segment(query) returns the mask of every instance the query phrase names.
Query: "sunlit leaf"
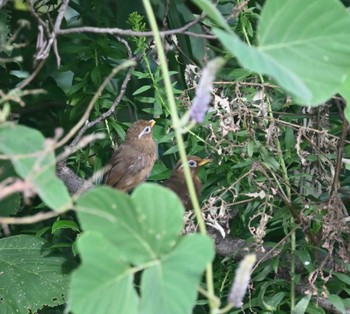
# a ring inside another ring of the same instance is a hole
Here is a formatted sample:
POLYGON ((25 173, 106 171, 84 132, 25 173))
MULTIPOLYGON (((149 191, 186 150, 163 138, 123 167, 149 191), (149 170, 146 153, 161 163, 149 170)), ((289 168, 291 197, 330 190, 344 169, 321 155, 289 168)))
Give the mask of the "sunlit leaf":
POLYGON ((210 12, 215 8, 209 7, 205 0, 196 1, 211 18, 215 15, 214 21, 225 30, 217 29, 212 30, 227 50, 239 60, 243 67, 252 71, 271 76, 301 104, 306 105, 318 105, 327 100, 337 92, 345 80, 350 68, 350 61, 348 57, 350 50, 348 43, 350 39, 350 17, 344 6, 337 0, 311 0, 306 2, 302 0, 266 0, 260 19, 257 33, 258 41, 258 47, 250 46, 242 41, 239 37, 227 28, 217 16, 219 12, 210 12))
POLYGON ((74 313, 95 313, 102 301, 103 312, 136 313, 135 307, 138 302, 138 295, 134 289, 133 280, 134 266, 139 271, 145 270, 141 277, 140 302, 137 313, 163 313, 176 314, 191 313, 197 294, 197 287, 206 266, 214 257, 214 247, 213 242, 208 236, 198 235, 188 235, 182 239, 180 234, 183 227, 183 206, 177 196, 169 190, 155 184, 143 184, 134 191, 131 196, 119 191, 105 187, 96 188, 89 191, 78 199, 78 216, 85 231, 78 241, 78 247, 82 257, 82 266, 74 273, 71 288, 71 306, 74 313))
POLYGON ((162 254, 170 251, 176 245, 176 240, 182 229, 183 219, 183 208, 182 204, 176 195, 171 191, 158 185, 144 184, 135 190, 131 198, 126 194, 117 190, 107 187, 100 187, 87 192, 78 199, 78 216, 84 230, 96 231, 101 233, 115 245, 119 248, 120 254, 135 264, 143 263, 154 259, 162 254))

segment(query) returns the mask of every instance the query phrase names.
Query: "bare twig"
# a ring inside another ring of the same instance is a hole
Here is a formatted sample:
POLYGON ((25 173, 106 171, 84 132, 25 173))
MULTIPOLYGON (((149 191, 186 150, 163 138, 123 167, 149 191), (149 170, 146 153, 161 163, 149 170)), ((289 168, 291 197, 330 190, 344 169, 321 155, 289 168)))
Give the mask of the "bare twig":
POLYGON ((187 31, 182 33, 182 34, 189 36, 198 38, 211 39, 216 39, 217 37, 213 35, 207 34, 194 33, 194 32, 187 31))
MULTIPOLYGON (((91 122, 87 121, 84 125, 80 130, 70 145, 70 147, 76 146, 79 141, 84 133, 90 128, 94 126, 102 121, 106 119, 113 114, 116 108, 119 104, 126 91, 127 86, 131 78, 131 74, 135 67, 134 65, 129 68, 129 69, 125 77, 121 86, 120 91, 118 95, 114 101, 111 107, 107 111, 91 122)), ((119 41, 126 47, 129 59, 131 60, 132 58, 132 52, 130 47, 127 41, 121 38, 116 36, 117 40, 119 41)), ((86 119, 88 118, 87 116, 86 119)))
POLYGON ((259 83, 251 82, 233 81, 214 81, 213 84, 216 85, 236 85, 241 86, 239 85, 246 86, 255 86, 263 88, 265 87, 274 88, 281 88, 277 85, 276 85, 268 83, 259 83))
POLYGON ((21 217, 0 217, 0 224, 30 224, 34 223, 48 219, 55 217, 60 214, 61 214, 61 212, 57 212, 51 211, 49 212, 41 212, 37 214, 31 216, 21 217))
POLYGON ((42 26, 46 31, 47 35, 51 34, 50 33, 50 30, 48 24, 43 21, 39 15, 35 10, 33 4, 33 0, 29 0, 28 2, 31 13, 36 19, 38 22, 38 24, 42 26))
POLYGON ((14 56, 16 57, 6 58, 0 58, 0 63, 4 63, 19 62, 23 62, 23 57, 21 56, 14 56))
MULTIPOLYGON (((83 27, 79 27, 67 29, 60 29, 56 34, 61 35, 75 33, 81 33, 85 32, 90 33, 107 34, 111 34, 123 36, 144 37, 153 37, 153 33, 150 31, 143 32, 139 31, 134 31, 130 29, 110 28, 106 28, 90 27, 87 26, 83 27)), ((179 34, 183 33, 198 23, 204 18, 201 15, 200 17, 188 23, 182 27, 176 29, 159 32, 161 36, 165 36, 179 34)))
POLYGON ((11 184, 6 186, 2 186, 3 184, 0 185, 1 189, 0 194, 0 200, 5 198, 13 194, 18 192, 22 192, 27 196, 33 195, 34 193, 33 186, 30 181, 24 181, 17 179, 19 180, 14 180, 16 181, 11 184))
MULTIPOLYGON (((31 75, 22 82, 22 83, 17 87, 21 89, 28 85, 36 76, 42 68, 45 62, 49 55, 49 53, 53 45, 57 61, 58 68, 60 64, 60 59, 58 55, 57 48, 57 40, 56 38, 61 25, 62 21, 64 17, 64 14, 69 3, 69 0, 63 0, 56 19, 53 30, 50 34, 48 39, 45 43, 40 49, 38 53, 36 54, 35 61, 40 61, 31 75)), ((48 31, 48 25, 40 19, 40 18, 35 12, 32 8, 32 13, 37 19, 39 24, 48 31)))
POLYGON ((49 37, 46 47, 40 50, 42 51, 38 53, 36 59, 39 60, 46 60, 52 47, 56 41, 57 34, 60 28, 64 15, 65 11, 68 6, 69 2, 69 0, 63 0, 57 17, 54 26, 54 28, 49 37))
POLYGON ((22 98, 23 97, 29 95, 35 95, 43 93, 46 93, 46 91, 42 89, 25 90, 21 90, 18 88, 16 88, 11 90, 6 94, 0 89, 0 95, 1 99, 0 100, 0 104, 4 103, 8 101, 12 101, 18 103, 21 107, 25 107, 25 103, 22 98))
MULTIPOLYGON (((296 130, 303 128, 303 126, 299 125, 289 122, 285 121, 275 118, 274 121, 278 124, 288 126, 296 130)), ((318 130, 314 128, 308 127, 308 131, 315 132, 313 133, 323 134, 326 132, 327 132, 327 135, 327 136, 331 138, 340 140, 340 137, 335 135, 331 134, 324 130, 318 130)), ((348 144, 350 144, 350 141, 344 141, 348 144)))
POLYGON ((77 144, 78 145, 70 146, 66 146, 61 154, 56 157, 56 162, 61 162, 67 159, 67 157, 71 155, 77 151, 78 150, 83 148, 89 144, 97 140, 100 140, 105 138, 105 134, 101 133, 97 133, 95 134, 91 134, 81 138, 77 144))
POLYGON ((20 89, 23 89, 25 87, 34 79, 41 69, 45 63, 45 60, 42 60, 36 67, 29 77, 27 78, 18 85, 19 90, 20 89))
POLYGON ((128 67, 133 66, 135 62, 133 60, 129 60, 115 67, 100 86, 94 96, 91 100, 87 108, 82 117, 79 121, 68 133, 62 140, 57 143, 55 147, 60 147, 67 143, 74 135, 86 122, 94 105, 101 93, 107 85, 112 78, 121 70, 128 67))
MULTIPOLYGON (((91 27, 86 26, 82 27, 79 27, 67 29, 60 29, 57 34, 60 35, 75 33, 87 33, 110 34, 114 34, 122 36, 145 37, 153 37, 153 33, 150 31, 140 32, 142 31, 134 31, 130 29, 110 28, 105 28, 91 27)), ((215 39, 216 36, 208 34, 200 34, 188 31, 192 27, 201 22, 205 16, 204 13, 197 18, 183 26, 179 28, 171 30, 160 31, 160 35, 163 37, 165 36, 181 34, 194 37, 209 39, 215 39)), ((236 6, 233 10, 233 13, 227 18, 229 19, 237 17, 242 10, 243 10, 249 1, 244 1, 236 6)), ((163 20, 163 25, 165 25, 165 17, 163 20)))

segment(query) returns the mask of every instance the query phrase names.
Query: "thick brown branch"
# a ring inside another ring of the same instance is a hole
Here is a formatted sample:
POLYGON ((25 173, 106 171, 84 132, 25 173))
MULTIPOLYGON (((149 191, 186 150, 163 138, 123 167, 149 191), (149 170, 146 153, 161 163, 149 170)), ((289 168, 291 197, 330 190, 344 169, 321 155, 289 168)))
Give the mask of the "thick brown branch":
POLYGON ((78 176, 69 168, 66 165, 62 164, 58 164, 57 167, 56 173, 58 177, 62 180, 67 187, 70 194, 75 194, 78 192, 82 192, 92 188, 94 185, 88 181, 83 179, 78 176))

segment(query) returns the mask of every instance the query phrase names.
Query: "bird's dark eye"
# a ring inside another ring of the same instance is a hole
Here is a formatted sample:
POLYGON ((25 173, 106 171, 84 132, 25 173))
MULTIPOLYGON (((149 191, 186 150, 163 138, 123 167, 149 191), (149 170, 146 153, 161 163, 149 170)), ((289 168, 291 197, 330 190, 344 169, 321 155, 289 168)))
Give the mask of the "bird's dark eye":
POLYGON ((152 129, 151 126, 146 126, 139 135, 138 137, 141 138, 143 135, 148 134, 150 133, 152 129))
POLYGON ((143 133, 143 134, 147 134, 151 132, 151 128, 152 127, 148 126, 144 128, 143 133))
POLYGON ((189 160, 188 163, 188 165, 192 168, 196 168, 197 167, 197 163, 193 160, 189 160))

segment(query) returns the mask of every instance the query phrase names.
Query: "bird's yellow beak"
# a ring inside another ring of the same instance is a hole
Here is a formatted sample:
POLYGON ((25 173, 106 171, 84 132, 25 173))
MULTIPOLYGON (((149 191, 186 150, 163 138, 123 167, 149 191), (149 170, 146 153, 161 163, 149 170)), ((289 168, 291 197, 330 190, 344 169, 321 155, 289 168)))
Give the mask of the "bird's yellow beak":
POLYGON ((211 159, 203 159, 198 163, 198 167, 199 165, 200 167, 208 163, 214 161, 211 159))
POLYGON ((156 123, 156 121, 152 119, 153 120, 149 120, 150 125, 153 129, 153 127, 156 123))

